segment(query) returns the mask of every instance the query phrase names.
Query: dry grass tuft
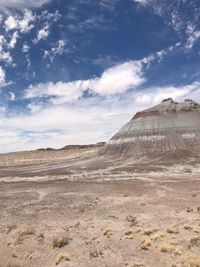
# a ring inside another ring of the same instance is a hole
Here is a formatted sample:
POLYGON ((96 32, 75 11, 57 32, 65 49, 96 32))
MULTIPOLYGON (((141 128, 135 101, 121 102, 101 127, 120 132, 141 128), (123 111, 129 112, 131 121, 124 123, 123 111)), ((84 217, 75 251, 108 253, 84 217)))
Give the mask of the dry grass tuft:
POLYGON ((71 260, 69 254, 65 252, 62 252, 58 254, 56 258, 55 263, 57 265, 61 263, 63 261, 70 261, 71 260))
POLYGON ((26 238, 35 234, 35 231, 32 229, 27 229, 19 233, 16 239, 16 244, 21 244, 26 238))
POLYGON ((106 229, 104 232, 104 237, 105 235, 108 239, 109 238, 113 235, 113 231, 110 229, 106 229))
POLYGON ((192 238, 191 237, 189 244, 189 248, 194 247, 200 247, 200 237, 196 236, 192 238))
POLYGON ((162 239, 165 235, 163 232, 159 231, 153 235, 152 238, 152 239, 156 241, 162 239))
POLYGON ((192 230, 192 227, 186 224, 184 224, 183 228, 186 230, 192 230))
POLYGON ((125 237, 128 239, 133 239, 133 232, 132 231, 128 231, 126 232, 125 233, 125 237))
POLYGON ((172 234, 178 234, 179 232, 175 227, 171 227, 167 229, 167 233, 172 234))
POLYGON ((149 236, 158 230, 151 228, 144 228, 142 232, 143 235, 148 235, 149 236))
POLYGON ((150 238, 146 236, 142 236, 141 239, 141 246, 140 244, 141 249, 145 250, 149 250, 148 249, 151 245, 151 239, 150 238))
POLYGON ((67 236, 61 236, 57 237, 54 237, 53 242, 53 248, 61 248, 65 246, 66 245, 68 245, 71 239, 67 236))
POLYGON ((188 256, 184 258, 184 267, 200 267, 200 257, 198 256, 192 255, 194 254, 189 254, 188 256))
POLYGON ((168 253, 172 251, 172 247, 171 244, 167 243, 162 243, 160 246, 160 251, 164 253, 168 253))

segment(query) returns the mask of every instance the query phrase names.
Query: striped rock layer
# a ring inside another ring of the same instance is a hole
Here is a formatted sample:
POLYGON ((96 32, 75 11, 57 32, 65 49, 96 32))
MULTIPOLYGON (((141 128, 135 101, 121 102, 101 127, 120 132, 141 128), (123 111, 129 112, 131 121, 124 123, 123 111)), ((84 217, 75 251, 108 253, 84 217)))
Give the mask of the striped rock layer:
POLYGON ((127 124, 123 126, 121 130, 113 136, 107 144, 103 148, 100 153, 103 155, 120 156, 126 156, 143 155, 155 152, 162 152, 179 150, 194 151, 200 151, 200 105, 191 100, 187 99, 181 103, 174 102, 171 98, 162 101, 159 105, 157 105, 152 108, 137 113, 127 124))

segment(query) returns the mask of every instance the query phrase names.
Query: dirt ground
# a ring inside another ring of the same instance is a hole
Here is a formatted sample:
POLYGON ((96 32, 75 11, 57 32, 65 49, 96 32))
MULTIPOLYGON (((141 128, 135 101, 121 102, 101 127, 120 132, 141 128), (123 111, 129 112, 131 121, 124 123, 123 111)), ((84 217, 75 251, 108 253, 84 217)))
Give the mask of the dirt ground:
POLYGON ((13 153, 0 156, 0 267, 51 267, 55 266, 64 267, 162 267, 200 267, 200 161, 197 156, 187 157, 177 160, 171 157, 171 161, 157 155, 148 159, 147 158, 123 161, 96 157, 97 148, 62 151, 45 151, 13 153))

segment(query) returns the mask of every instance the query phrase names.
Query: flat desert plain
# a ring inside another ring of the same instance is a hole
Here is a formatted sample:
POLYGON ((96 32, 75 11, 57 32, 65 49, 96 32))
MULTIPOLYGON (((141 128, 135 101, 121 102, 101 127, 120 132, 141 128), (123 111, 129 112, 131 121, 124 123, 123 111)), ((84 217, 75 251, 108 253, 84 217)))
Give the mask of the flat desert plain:
POLYGON ((200 267, 200 161, 198 155, 169 154, 164 156, 159 154, 141 158, 125 160, 97 157, 97 148, 23 152, 0 155, 0 267, 51 267, 55 266, 64 267, 167 267, 200 267))

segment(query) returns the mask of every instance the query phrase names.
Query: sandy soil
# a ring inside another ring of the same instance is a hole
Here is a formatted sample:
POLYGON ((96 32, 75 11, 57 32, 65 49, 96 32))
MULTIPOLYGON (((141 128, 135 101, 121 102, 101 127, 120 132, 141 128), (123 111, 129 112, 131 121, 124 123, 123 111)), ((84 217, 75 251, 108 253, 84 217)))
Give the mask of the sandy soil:
POLYGON ((0 181, 0 267, 49 267, 54 266, 65 267, 69 266, 90 267, 163 267, 200 267, 200 161, 196 156, 170 162, 162 159, 157 155, 149 159, 138 159, 133 162, 129 160, 123 163, 119 160, 96 158, 96 148, 71 151, 50 152, 46 151, 1 155, 0 181))

